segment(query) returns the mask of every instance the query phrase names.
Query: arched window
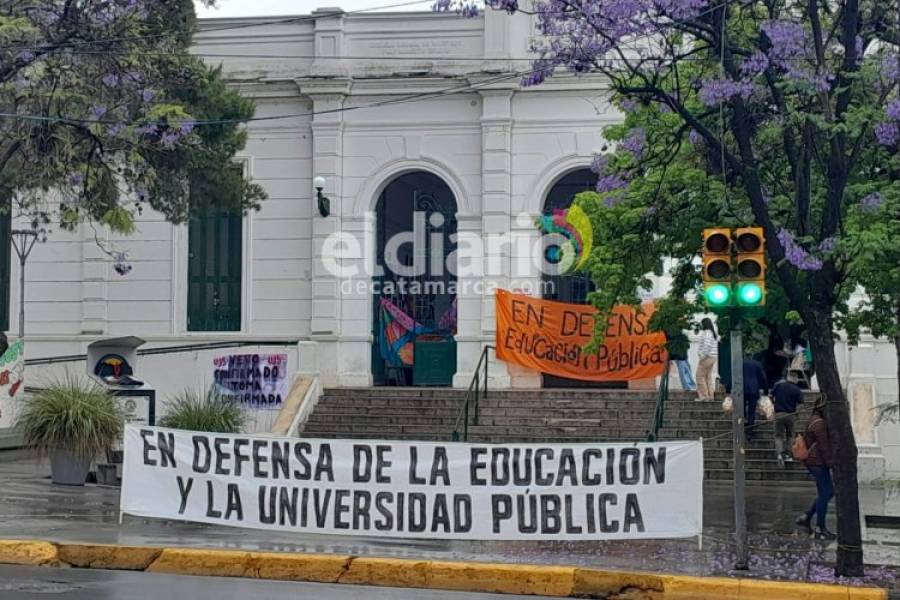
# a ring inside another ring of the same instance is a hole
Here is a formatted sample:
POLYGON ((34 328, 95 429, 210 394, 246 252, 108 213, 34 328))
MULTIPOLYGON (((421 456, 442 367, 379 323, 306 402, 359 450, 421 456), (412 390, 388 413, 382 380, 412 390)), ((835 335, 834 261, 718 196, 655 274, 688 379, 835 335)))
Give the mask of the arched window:
POLYGON ((451 385, 456 369, 456 349, 455 338, 457 318, 455 244, 457 203, 450 188, 440 177, 424 171, 415 171, 398 176, 385 187, 377 202, 376 274, 373 287, 373 377, 375 385, 451 385))
MULTIPOLYGON (((559 210, 568 210, 580 192, 596 190, 598 175, 589 169, 583 168, 569 173, 560 178, 551 188, 544 201, 544 214, 549 215, 559 210)), ((564 275, 543 275, 543 286, 544 298, 569 303, 587 303, 588 294, 595 289, 594 283, 587 274, 577 272, 564 275)), ((584 387, 603 388, 627 388, 627 382, 587 382, 544 374, 542 378, 543 388, 580 388, 584 387)))
MULTIPOLYGON (((552 187, 544 200, 543 211, 545 215, 553 214, 555 210, 568 210, 577 195, 582 192, 595 190, 598 178, 597 174, 586 167, 569 173, 560 178, 552 187)), ((544 298, 573 303, 587 303, 587 294, 595 288, 589 277, 583 274, 574 273, 565 275, 543 275, 544 284, 543 286, 544 298)))

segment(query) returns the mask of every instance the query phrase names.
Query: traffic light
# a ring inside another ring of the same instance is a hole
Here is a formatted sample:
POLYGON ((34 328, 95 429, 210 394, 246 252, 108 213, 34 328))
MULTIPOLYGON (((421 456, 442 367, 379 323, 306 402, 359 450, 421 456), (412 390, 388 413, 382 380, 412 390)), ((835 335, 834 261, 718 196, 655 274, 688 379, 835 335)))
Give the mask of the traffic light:
POLYGON ((712 228, 703 230, 703 278, 707 305, 711 308, 727 307, 731 304, 732 294, 732 266, 731 257, 732 251, 731 230, 724 228, 712 228))
POLYGON ((765 283, 766 265, 764 253, 765 249, 765 241, 762 227, 738 228, 735 233, 737 296, 737 305, 743 307, 756 307, 765 305, 765 283))

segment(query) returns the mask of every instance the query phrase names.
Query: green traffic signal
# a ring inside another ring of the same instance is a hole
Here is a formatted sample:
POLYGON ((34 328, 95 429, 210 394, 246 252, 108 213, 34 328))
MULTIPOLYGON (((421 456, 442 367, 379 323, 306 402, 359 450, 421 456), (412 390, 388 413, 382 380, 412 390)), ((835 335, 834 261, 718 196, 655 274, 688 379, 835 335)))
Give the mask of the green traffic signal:
POLYGON ((738 301, 740 305, 747 306, 756 306, 763 300, 763 292, 761 286, 755 283, 744 283, 739 286, 738 293, 738 301))
POLYGON ((730 301, 731 291, 727 285, 719 284, 715 284, 707 287, 705 291, 705 295, 708 305, 715 307, 719 307, 728 305, 730 301))

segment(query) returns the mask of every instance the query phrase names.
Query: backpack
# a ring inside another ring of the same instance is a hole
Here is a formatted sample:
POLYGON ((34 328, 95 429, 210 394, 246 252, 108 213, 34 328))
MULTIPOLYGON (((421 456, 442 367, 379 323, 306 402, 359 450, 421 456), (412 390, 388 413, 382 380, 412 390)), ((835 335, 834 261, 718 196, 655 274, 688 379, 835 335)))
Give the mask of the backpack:
POLYGON ((803 462, 808 459, 811 448, 808 448, 805 441, 805 435, 801 433, 798 433, 793 442, 791 449, 791 453, 794 459, 799 462, 803 462))
POLYGON ((805 439, 805 433, 798 433, 796 436, 791 448, 791 453, 794 459, 799 462, 803 462, 807 460, 812 450, 816 446, 815 441, 811 446, 807 447, 805 439))

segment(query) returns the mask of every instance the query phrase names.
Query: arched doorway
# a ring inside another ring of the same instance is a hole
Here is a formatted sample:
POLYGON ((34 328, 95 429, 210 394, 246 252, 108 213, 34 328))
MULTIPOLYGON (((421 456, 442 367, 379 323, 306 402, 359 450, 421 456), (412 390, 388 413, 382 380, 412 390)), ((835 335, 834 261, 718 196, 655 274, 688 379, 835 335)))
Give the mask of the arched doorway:
MULTIPOLYGON (((556 211, 569 209, 577 195, 581 192, 595 190, 598 178, 597 174, 586 167, 570 172, 559 179, 551 188, 544 200, 543 212, 546 216, 556 211)), ((587 303, 588 294, 596 288, 588 275, 581 273, 573 273, 564 275, 555 275, 543 274, 543 297, 546 299, 578 304, 587 303)), ((597 388, 627 388, 627 382, 589 382, 542 374, 543 387, 552 388, 592 387, 597 388)))
POLYGON ((373 283, 373 331, 372 372, 375 385, 449 386, 456 371, 456 345, 455 340, 457 317, 455 248, 457 204, 452 191, 442 179, 429 172, 416 171, 397 176, 381 191, 376 208, 376 272, 373 283))

